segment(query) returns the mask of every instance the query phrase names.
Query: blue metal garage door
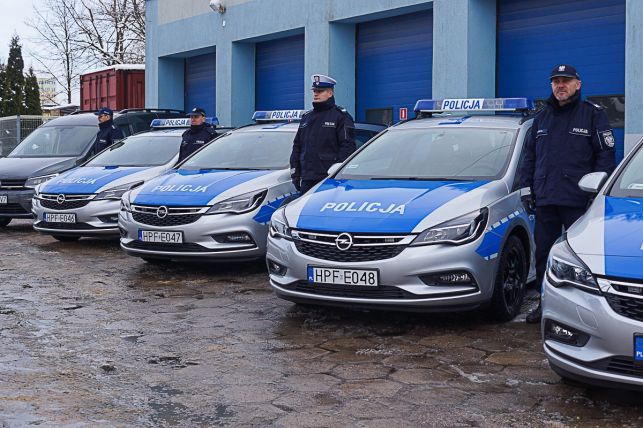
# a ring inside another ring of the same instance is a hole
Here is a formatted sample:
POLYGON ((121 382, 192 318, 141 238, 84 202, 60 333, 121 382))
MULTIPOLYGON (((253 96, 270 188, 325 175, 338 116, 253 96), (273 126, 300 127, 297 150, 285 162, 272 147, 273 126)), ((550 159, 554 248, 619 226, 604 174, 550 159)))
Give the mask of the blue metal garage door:
POLYGON ((205 110, 208 116, 216 116, 216 54, 209 54, 191 57, 185 59, 185 87, 184 107, 187 112, 197 105, 205 110))
POLYGON ((527 96, 539 99, 547 98, 551 93, 548 78, 551 69, 558 63, 568 63, 576 66, 583 82, 582 92, 585 97, 606 107, 617 139, 617 157, 622 158, 623 153, 625 50, 625 0, 499 0, 498 34, 497 93, 499 97, 527 96))
POLYGON ((410 118, 416 101, 421 98, 430 98, 432 85, 432 56, 433 20, 432 11, 422 11, 415 13, 359 24, 357 28, 357 77, 356 92, 357 120, 365 121, 386 121, 397 122, 399 118, 399 108, 407 107, 410 118))
POLYGON ((304 54, 304 35, 289 37, 256 44, 255 75, 255 110, 290 109, 304 109, 304 89, 305 85, 304 66, 305 61, 304 54))

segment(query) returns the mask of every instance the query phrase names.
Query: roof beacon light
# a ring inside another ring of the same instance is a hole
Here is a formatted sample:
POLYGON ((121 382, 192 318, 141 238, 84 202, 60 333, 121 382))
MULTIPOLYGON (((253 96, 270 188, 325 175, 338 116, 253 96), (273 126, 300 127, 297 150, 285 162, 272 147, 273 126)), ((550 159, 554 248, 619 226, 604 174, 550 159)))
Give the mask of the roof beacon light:
POLYGON ((526 98, 469 98, 467 99, 453 99, 431 100, 418 100, 413 111, 417 113, 435 113, 449 111, 483 111, 506 112, 523 112, 534 109, 534 105, 533 100, 526 98))
MULTIPOLYGON (((169 118, 167 119, 154 119, 151 123, 150 127, 154 129, 158 129, 181 128, 189 128, 191 125, 191 118, 169 118)), ((206 117, 204 122, 206 125, 215 126, 219 125, 219 120, 215 117, 206 117)))
POLYGON ((306 113, 306 110, 276 110, 272 111, 256 111, 251 119, 257 122, 280 121, 295 121, 300 120, 304 113, 306 113))

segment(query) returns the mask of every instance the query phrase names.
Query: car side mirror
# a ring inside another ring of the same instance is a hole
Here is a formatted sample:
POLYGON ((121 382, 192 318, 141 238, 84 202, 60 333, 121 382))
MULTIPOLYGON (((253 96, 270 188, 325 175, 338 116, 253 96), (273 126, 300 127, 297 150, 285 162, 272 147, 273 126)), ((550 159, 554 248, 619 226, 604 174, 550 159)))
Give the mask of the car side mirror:
POLYGON ((331 165, 327 171, 328 175, 331 176, 335 174, 340 168, 342 164, 340 163, 336 163, 332 165, 331 165))
POLYGON ((580 189, 586 192, 594 194, 598 192, 605 182, 608 176, 607 172, 595 172, 584 175, 581 179, 578 184, 580 189))

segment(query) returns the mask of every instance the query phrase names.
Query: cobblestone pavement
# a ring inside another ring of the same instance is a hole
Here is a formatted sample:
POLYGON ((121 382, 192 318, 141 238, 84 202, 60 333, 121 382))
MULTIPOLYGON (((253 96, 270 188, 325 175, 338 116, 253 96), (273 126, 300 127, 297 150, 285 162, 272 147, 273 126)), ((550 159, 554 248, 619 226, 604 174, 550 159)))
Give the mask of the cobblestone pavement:
POLYGON ((61 243, 33 232, 28 221, 14 221, 0 235, 0 425, 13 426, 259 426, 307 427, 324 426, 412 427, 423 426, 643 426, 643 400, 637 394, 583 388, 565 384, 549 369, 542 351, 538 329, 519 320, 505 324, 489 323, 479 314, 437 316, 349 311, 298 306, 275 298, 269 289, 263 262, 202 267, 190 265, 154 266, 123 254, 115 242, 87 239, 74 243, 61 243))

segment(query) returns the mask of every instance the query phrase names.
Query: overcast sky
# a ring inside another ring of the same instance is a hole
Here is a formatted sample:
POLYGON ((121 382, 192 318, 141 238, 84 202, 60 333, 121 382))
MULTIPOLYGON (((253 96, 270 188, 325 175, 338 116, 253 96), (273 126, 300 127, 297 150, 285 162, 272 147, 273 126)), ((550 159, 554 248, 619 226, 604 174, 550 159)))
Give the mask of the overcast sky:
POLYGON ((25 20, 32 18, 33 14, 33 5, 41 4, 42 0, 0 0, 1 11, 0 14, 0 60, 5 63, 7 60, 10 40, 14 33, 19 35, 23 46, 23 57, 25 61, 25 70, 31 65, 37 66, 29 56, 28 51, 32 51, 36 48, 32 40, 34 37, 34 31, 25 24, 25 20))

